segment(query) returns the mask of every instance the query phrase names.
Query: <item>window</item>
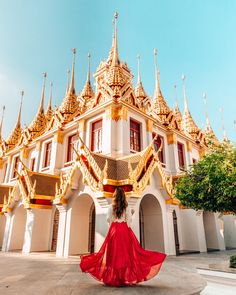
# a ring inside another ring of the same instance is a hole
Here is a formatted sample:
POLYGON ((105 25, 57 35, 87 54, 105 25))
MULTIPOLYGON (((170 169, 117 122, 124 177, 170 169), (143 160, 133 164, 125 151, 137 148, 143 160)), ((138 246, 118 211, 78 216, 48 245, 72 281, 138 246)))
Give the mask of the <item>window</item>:
POLYGON ((197 161, 197 159, 193 158, 192 157, 192 162, 194 165, 197 161))
POLYGON ((140 123, 137 122, 131 119, 130 122, 130 149, 133 151, 137 151, 137 152, 141 151, 141 147, 140 130, 140 123))
POLYGON ((93 123, 92 122, 92 127, 91 144, 91 150, 95 152, 101 152, 102 150, 102 120, 99 120, 93 123))
POLYGON ((72 135, 68 137, 67 153, 67 157, 66 162, 70 162, 70 161, 74 160, 75 156, 75 151, 74 153, 73 147, 76 148, 77 139, 77 135, 75 134, 72 135))
MULTIPOLYGON (((164 138, 162 136, 158 135, 156 140, 154 141, 154 145, 155 151, 157 151, 161 145, 162 142, 162 150, 158 152, 158 156, 161 163, 164 164, 165 164, 164 151, 164 138)), ((156 136, 156 133, 154 133, 152 134, 153 138, 156 136)))
POLYGON ((19 156, 16 156, 14 159, 14 163, 13 167, 12 178, 16 178, 17 177, 17 173, 19 169, 20 160, 19 156))
POLYGON ((52 145, 52 141, 48 142, 45 145, 45 154, 44 159, 43 168, 46 168, 50 166, 51 154, 52 145))
POLYGON ((184 169, 185 168, 184 153, 184 145, 182 143, 178 142, 177 145, 178 152, 179 166, 180 169, 184 169))
POLYGON ((31 171, 34 171, 35 167, 35 163, 36 159, 35 157, 31 159, 31 162, 30 167, 31 171))

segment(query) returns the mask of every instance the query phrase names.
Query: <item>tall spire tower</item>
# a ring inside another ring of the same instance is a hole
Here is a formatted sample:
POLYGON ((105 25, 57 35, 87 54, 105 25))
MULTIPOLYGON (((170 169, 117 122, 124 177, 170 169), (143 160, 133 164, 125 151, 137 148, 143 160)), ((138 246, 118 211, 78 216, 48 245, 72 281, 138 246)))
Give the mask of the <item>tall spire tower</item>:
POLYGON ((220 108, 219 112, 220 111, 221 120, 223 135, 223 141, 228 141, 227 133, 226 132, 224 123, 223 112, 223 108, 220 108))
POLYGON ((24 92, 23 89, 20 93, 21 97, 20 101, 20 105, 18 114, 17 119, 15 126, 13 130, 9 136, 6 140, 6 144, 7 148, 8 151, 14 148, 18 144, 21 137, 22 130, 21 125, 21 119, 22 107, 24 92))
POLYGON ((205 111, 206 123, 206 128, 205 133, 208 138, 209 136, 209 140, 217 141, 217 138, 210 124, 209 115, 208 117, 207 101, 207 97, 206 93, 203 93, 203 99, 205 107, 205 111))
POLYGON ((138 53, 137 57, 138 67, 138 73, 137 84, 135 89, 135 93, 136 97, 140 99, 141 100, 145 99, 147 96, 142 84, 140 70, 140 56, 138 53))
POLYGON ((73 58, 72 63, 71 78, 69 87, 68 91, 68 95, 73 95, 75 94, 74 79, 74 74, 75 60, 76 52, 76 48, 73 48, 72 50, 73 58))
POLYGON ((164 125, 168 125, 169 124, 167 120, 166 120, 170 112, 171 112, 162 94, 160 87, 159 74, 157 62, 157 51, 158 50, 154 49, 154 56, 155 74, 155 89, 154 93, 153 110, 154 112, 159 118, 164 125))
POLYGON ((176 118, 176 120, 177 120, 180 125, 182 120, 182 115, 179 109, 178 100, 177 94, 176 85, 174 85, 174 89, 175 103, 174 114, 176 118))
POLYGON ((50 94, 47 108, 46 113, 46 117, 47 121, 50 121, 53 115, 52 100, 52 90, 53 84, 54 83, 50 82, 50 94))
POLYGON ((90 79, 90 62, 91 56, 89 52, 88 54, 88 64, 87 77, 85 85, 81 93, 81 97, 85 100, 85 106, 89 100, 94 96, 94 94, 90 79))
POLYGON ((184 111, 183 118, 182 122, 183 122, 182 126, 184 131, 185 131, 192 136, 194 140, 197 140, 199 129, 193 119, 189 111, 188 106, 188 102, 186 92, 185 83, 185 79, 186 79, 185 75, 182 75, 183 90, 184 102, 184 111))

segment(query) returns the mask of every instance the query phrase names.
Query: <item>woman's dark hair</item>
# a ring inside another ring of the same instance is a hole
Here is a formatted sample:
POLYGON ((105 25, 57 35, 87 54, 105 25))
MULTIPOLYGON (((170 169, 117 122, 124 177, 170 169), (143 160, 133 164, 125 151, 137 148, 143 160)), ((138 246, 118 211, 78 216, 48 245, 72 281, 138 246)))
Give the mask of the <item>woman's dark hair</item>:
POLYGON ((123 212, 126 208, 128 205, 126 198, 125 193, 122 187, 117 187, 114 193, 113 198, 113 211, 116 217, 119 218, 121 217, 123 212))

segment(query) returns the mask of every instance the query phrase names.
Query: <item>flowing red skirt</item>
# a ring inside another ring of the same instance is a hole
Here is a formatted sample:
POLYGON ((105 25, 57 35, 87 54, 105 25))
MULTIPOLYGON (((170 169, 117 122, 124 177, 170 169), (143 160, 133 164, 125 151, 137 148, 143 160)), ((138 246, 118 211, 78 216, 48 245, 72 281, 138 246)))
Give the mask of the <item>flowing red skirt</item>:
POLYGON ((131 285, 151 279, 158 273, 167 254, 146 250, 141 247, 133 231, 128 227, 126 222, 113 222, 111 225, 108 233, 103 244, 98 252, 89 255, 81 256, 81 261, 80 266, 82 271, 91 274, 93 277, 107 285, 114 286, 120 286, 131 285))

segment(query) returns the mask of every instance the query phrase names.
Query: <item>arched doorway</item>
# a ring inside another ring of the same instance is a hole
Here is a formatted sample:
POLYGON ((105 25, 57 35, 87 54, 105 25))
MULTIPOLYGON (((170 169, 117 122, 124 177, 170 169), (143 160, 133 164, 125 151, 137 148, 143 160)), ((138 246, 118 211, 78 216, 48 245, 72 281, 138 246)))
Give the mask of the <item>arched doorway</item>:
POLYGON ((217 232, 215 216, 213 212, 203 212, 203 220, 205 235, 207 251, 214 251, 219 250, 219 244, 217 236, 217 232))
POLYGON ((25 231, 27 214, 26 210, 22 204, 21 206, 17 207, 14 212, 13 221, 12 230, 10 238, 9 250, 22 250, 24 241, 25 231))
POLYGON ((95 206, 93 200, 89 195, 83 194, 78 197, 73 201, 71 209, 70 237, 69 244, 69 255, 76 255, 89 253, 94 251, 95 233, 95 206))
POLYGON ((172 214, 173 216, 173 225, 174 231, 175 245, 176 255, 180 255, 179 247, 179 243, 178 228, 177 216, 175 211, 174 209, 172 214))
POLYGON ((58 232, 59 220, 59 210, 56 208, 54 215, 53 221, 52 238, 51 247, 51 251, 55 252, 57 247, 58 232))
POLYGON ((146 194, 142 199, 140 205, 139 213, 140 219, 140 236, 141 244, 145 249, 154 250, 158 251, 163 252, 165 251, 164 246, 164 235, 163 228, 162 211, 159 203, 155 196, 150 194, 146 194))
POLYGON ((6 217, 2 214, 0 214, 0 249, 1 251, 4 236, 6 221, 6 217))

